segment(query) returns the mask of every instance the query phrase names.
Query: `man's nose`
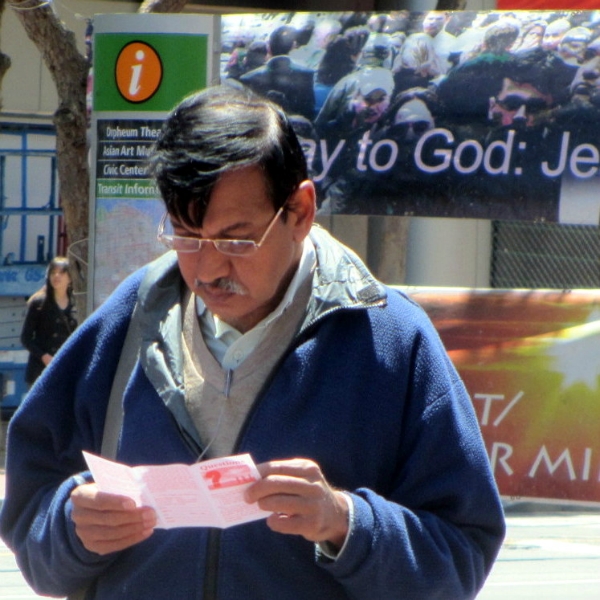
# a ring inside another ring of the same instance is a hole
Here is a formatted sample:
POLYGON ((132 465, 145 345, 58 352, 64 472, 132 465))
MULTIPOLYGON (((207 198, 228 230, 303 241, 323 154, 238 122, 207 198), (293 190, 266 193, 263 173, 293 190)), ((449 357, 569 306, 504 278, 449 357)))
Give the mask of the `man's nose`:
POLYGON ((230 257, 218 251, 212 242, 204 242, 201 246, 200 250, 196 253, 196 278, 205 283, 211 282, 221 277, 225 277, 229 275, 231 266, 230 257))

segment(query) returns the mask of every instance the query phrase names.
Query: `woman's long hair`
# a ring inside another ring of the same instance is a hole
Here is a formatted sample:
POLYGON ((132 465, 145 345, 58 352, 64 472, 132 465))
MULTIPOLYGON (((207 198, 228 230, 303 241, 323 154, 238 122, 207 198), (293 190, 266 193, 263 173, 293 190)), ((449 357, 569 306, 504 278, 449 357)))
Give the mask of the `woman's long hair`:
POLYGON ((34 299, 42 297, 44 298, 44 303, 51 301, 56 303, 54 289, 51 283, 50 278, 52 271, 59 268, 62 272, 66 272, 69 276, 70 282, 67 291, 69 299, 69 303, 72 303, 73 297, 72 276, 70 268, 70 263, 68 258, 63 256, 55 256, 46 267, 45 284, 29 298, 28 303, 29 303, 34 299))

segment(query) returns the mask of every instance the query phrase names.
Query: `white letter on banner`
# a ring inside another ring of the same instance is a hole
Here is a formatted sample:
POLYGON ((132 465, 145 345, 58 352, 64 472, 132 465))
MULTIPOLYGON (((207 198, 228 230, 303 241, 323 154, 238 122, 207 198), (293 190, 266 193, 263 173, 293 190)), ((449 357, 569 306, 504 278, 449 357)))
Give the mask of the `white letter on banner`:
POLYGON ((508 460, 513 453, 513 448, 509 444, 498 442, 494 442, 491 451, 490 462, 492 469, 492 473, 495 473, 496 464, 499 463, 509 476, 513 474, 513 469, 508 465, 508 460), (502 456, 498 457, 499 450, 503 450, 504 452, 502 456))
POLYGON ((559 162, 557 168, 553 170, 549 166, 547 161, 543 161, 541 166, 543 174, 550 177, 558 176, 562 174, 565 168, 566 164, 567 153, 570 136, 570 132, 563 132, 560 152, 559 157, 559 162))
POLYGON ((384 139, 377 142, 373 147, 369 155, 369 165, 375 172, 383 172, 389 170, 395 163, 398 153, 398 147, 395 141, 390 139, 384 139), (390 157, 386 163, 380 166, 376 161, 376 157, 378 150, 385 146, 389 146, 390 150, 390 157))
POLYGON ((307 165, 310 171, 311 170, 316 152, 317 145, 315 140, 303 138, 299 138, 300 143, 307 162, 307 165))
POLYGON ((504 394, 491 394, 475 393, 473 397, 475 401, 476 400, 484 400, 484 404, 483 413, 481 419, 481 425, 488 425, 492 401, 497 400, 504 400, 504 394))
POLYGON ((425 172, 432 173, 440 172, 446 170, 450 164, 452 157, 452 150, 434 150, 434 156, 443 158, 441 163, 435 166, 429 166, 424 163, 421 155, 424 144, 432 137, 438 135, 444 136, 447 142, 451 143, 454 142, 454 137, 450 130, 435 128, 424 134, 419 140, 415 149, 415 161, 418 168, 425 172))
POLYGON ((562 462, 564 462, 568 470, 570 481, 576 480, 576 476, 570 453, 568 448, 564 450, 555 463, 552 463, 545 445, 543 445, 529 473, 529 477, 534 478, 538 468, 543 460, 550 474, 553 475, 562 462))
POLYGON ((483 149, 480 143, 475 140, 466 140, 461 142, 456 149, 453 161, 453 164, 457 172, 464 174, 468 174, 472 173, 478 169, 483 159, 483 149), (470 147, 472 147, 475 151, 475 159, 470 166, 463 166, 462 162, 462 157, 464 150, 470 147))
POLYGON ((586 481, 589 480, 590 474, 591 465, 592 449, 590 448, 586 448, 584 454, 584 462, 582 470, 582 480, 586 481))
POLYGON ((598 171, 599 154, 597 148, 591 144, 581 144, 575 148, 571 154, 569 164, 571 172, 576 176, 582 178, 589 178, 595 176, 598 171), (584 165, 586 164, 597 165, 584 171, 579 169, 579 165, 584 165), (581 155, 587 151, 589 151, 591 155, 581 155))
POLYGON ((340 140, 337 145, 331 157, 332 158, 328 158, 327 145, 327 140, 320 140, 320 144, 323 168, 322 173, 314 178, 314 181, 318 182, 325 178, 333 162, 339 155, 346 142, 345 140, 340 140))
POLYGON ((484 157, 484 167, 487 172, 493 175, 499 174, 503 174, 505 175, 509 173, 510 162, 513 148, 515 134, 515 130, 509 130, 506 142, 502 140, 497 140, 491 143, 486 149, 484 157), (491 154, 497 149, 504 154, 504 158, 500 166, 496 168, 491 166, 491 154))
POLYGON ((363 135, 363 137, 359 140, 358 145, 359 149, 356 166, 359 171, 366 171, 367 167, 364 162, 366 155, 368 146, 374 143, 370 139, 370 132, 366 131, 363 135))

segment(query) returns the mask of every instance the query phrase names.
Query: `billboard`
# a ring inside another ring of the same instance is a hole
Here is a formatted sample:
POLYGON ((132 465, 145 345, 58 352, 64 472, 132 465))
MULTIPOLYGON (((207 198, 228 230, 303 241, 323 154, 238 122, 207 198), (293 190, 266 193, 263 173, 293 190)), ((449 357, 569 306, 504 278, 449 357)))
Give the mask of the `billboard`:
POLYGON ((412 298, 421 304, 433 321, 472 398, 493 469, 501 494, 514 500, 524 499, 600 503, 600 322, 600 291, 518 291, 435 289, 407 289, 412 298))
POLYGON ((289 114, 303 142, 313 178, 318 185, 320 214, 406 215, 538 221, 598 225, 600 218, 598 183, 600 160, 600 21, 596 14, 579 11, 511 11, 411 12, 400 10, 387 13, 295 13, 228 15, 222 18, 221 78, 249 87, 279 103, 289 114))

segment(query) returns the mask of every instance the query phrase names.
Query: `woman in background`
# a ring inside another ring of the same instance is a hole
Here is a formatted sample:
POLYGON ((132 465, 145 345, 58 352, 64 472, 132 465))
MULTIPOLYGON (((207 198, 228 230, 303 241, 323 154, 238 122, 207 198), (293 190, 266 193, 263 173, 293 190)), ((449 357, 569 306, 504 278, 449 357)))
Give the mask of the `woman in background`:
POLYGON ((21 334, 21 343, 30 352, 25 375, 26 381, 30 387, 44 369, 51 361, 58 350, 77 326, 77 321, 74 316, 75 309, 73 301, 72 281, 68 258, 59 256, 52 259, 47 268, 45 285, 31 296, 28 301, 27 311, 21 334))

